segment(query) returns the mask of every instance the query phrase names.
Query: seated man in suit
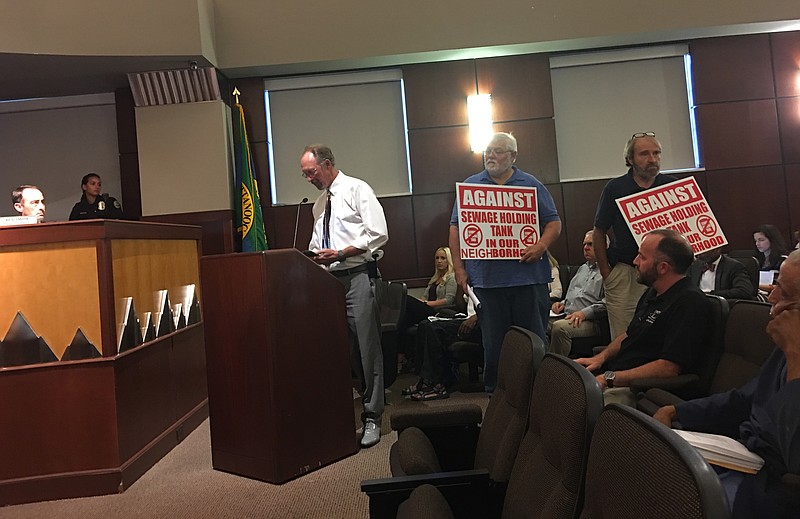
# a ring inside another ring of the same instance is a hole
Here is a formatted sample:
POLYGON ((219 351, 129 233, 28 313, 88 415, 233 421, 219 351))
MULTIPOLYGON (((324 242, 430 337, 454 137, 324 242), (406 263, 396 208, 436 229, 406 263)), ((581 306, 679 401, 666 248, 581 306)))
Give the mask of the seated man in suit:
POLYGON ((637 281, 649 287, 639 300, 633 318, 626 331, 614 339, 608 347, 594 357, 575 359, 591 371, 605 371, 596 377, 604 392, 605 403, 615 402, 631 406, 635 405, 635 396, 628 387, 632 380, 644 378, 669 378, 685 372, 696 372, 709 335, 707 326, 711 316, 711 306, 703 294, 685 275, 693 259, 693 251, 687 240, 676 231, 668 229, 658 229, 645 235, 634 262, 637 272, 637 281))
POLYGON ((763 365, 758 376, 740 389, 661 408, 654 417, 669 427, 676 418, 684 429, 723 435, 736 439, 765 460, 765 465, 756 476, 725 469, 717 470, 733 509, 733 517, 796 517, 800 508, 800 492, 786 484, 784 479, 800 473, 800 251, 793 251, 781 266, 778 280, 769 297, 772 319, 767 326, 767 332, 777 347, 763 365))
POLYGON ((721 249, 717 248, 699 254, 696 261, 690 267, 688 276, 692 279, 693 284, 699 287, 702 291, 728 299, 756 299, 756 289, 753 285, 745 266, 739 262, 721 253, 721 249))
POLYGON ((555 314, 566 313, 565 317, 552 322, 550 333, 550 351, 561 355, 568 356, 570 352, 573 338, 594 336, 601 334, 597 323, 599 319, 606 319, 606 311, 603 299, 604 294, 603 281, 598 268, 594 252, 592 239, 593 231, 589 230, 585 235, 583 241, 583 251, 586 261, 577 271, 570 281, 565 300, 553 303, 551 310, 555 314))

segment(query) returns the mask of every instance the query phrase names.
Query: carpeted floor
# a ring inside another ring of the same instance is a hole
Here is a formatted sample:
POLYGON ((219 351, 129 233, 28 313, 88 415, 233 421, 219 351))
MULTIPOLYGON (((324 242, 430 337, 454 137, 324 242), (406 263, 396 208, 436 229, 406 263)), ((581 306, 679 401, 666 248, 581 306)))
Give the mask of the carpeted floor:
MULTIPOLYGON (((389 448, 398 436, 388 427, 393 409, 410 405, 440 406, 458 403, 476 403, 485 408, 488 398, 485 393, 453 393, 449 399, 423 403, 407 401, 399 396, 400 389, 415 382, 414 376, 399 376, 387 398, 382 440, 378 445, 282 485, 274 485, 213 470, 211 464, 209 421, 208 419, 123 494, 37 503, 0 508, 0 518, 190 518, 364 518, 368 516, 368 500, 360 491, 359 485, 362 480, 389 476, 388 458, 389 448)), ((354 399, 354 416, 361 416, 360 404, 354 399)))

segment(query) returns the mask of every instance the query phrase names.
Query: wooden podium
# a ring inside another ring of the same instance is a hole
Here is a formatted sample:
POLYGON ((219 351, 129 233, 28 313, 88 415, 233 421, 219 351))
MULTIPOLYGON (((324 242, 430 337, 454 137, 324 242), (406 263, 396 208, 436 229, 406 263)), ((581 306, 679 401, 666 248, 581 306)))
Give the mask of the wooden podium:
POLYGON ((0 292, 0 335, 4 335, 19 311, 37 334, 44 339, 56 358, 62 358, 78 327, 99 351, 99 357, 0 368, 0 393, 3 407, 0 422, 0 506, 38 501, 122 492, 207 417, 203 321, 118 353, 116 307, 124 297, 134 297, 137 311, 153 310, 153 291, 166 288, 172 293, 185 284, 199 285, 199 257, 201 231, 198 227, 117 221, 90 220, 0 228, 0 271, 4 272, 0 292))
POLYGON ((208 256, 201 259, 201 276, 205 305, 206 350, 213 468, 273 483, 281 483, 355 453, 358 449, 355 430, 350 361, 343 284, 293 248, 264 252, 208 256))

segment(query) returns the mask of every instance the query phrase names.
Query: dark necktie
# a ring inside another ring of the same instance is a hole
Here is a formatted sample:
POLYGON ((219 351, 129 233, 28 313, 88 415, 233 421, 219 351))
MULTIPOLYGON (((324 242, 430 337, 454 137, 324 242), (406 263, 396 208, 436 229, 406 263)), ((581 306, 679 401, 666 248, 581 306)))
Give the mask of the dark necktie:
POLYGON ((327 197, 323 222, 323 241, 322 245, 324 249, 330 249, 330 228, 331 206, 331 194, 330 190, 327 190, 327 197))
POLYGON ((702 273, 705 273, 706 271, 715 272, 716 265, 712 263, 713 264, 704 263, 702 267, 702 273))

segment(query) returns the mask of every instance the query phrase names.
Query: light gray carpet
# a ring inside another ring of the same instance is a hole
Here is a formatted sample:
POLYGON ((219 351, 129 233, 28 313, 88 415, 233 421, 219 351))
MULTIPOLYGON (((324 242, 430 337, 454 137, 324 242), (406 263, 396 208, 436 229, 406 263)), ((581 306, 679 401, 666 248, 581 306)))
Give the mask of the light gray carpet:
MULTIPOLYGON (((274 485, 213 470, 211 464, 209 424, 208 419, 123 494, 37 503, 0 508, 0 518, 164 518, 351 518, 368 517, 368 499, 360 491, 361 480, 389 476, 388 455, 390 446, 397 438, 388 425, 393 409, 410 405, 440 406, 458 403, 477 403, 484 408, 489 399, 485 393, 454 393, 450 399, 423 403, 411 402, 399 397, 400 388, 412 384, 416 378, 407 375, 399 377, 388 397, 389 404, 386 408, 382 440, 378 445, 282 485, 274 485)), ((354 416, 361 416, 360 404, 354 400, 354 416)))

